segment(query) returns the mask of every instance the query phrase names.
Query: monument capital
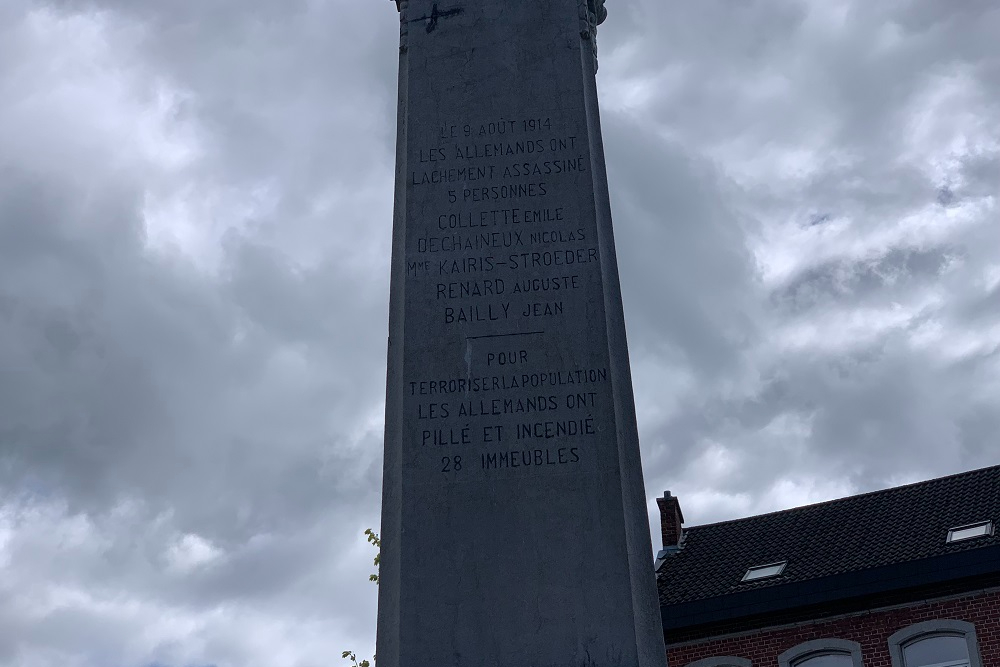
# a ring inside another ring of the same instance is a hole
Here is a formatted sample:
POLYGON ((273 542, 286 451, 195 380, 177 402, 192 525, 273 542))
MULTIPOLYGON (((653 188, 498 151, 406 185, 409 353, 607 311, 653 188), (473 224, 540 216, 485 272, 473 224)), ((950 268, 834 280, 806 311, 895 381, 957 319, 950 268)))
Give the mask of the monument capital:
MULTIPOLYGON (((589 11, 595 16, 597 25, 601 25, 607 17, 607 11, 605 7, 605 0, 587 0, 589 11)), ((389 0, 394 2, 397 8, 397 12, 401 10, 401 4, 406 0, 389 0)))
MULTIPOLYGON (((415 17, 410 15, 409 8, 412 0, 390 0, 395 2, 400 21, 400 53, 405 53, 408 48, 410 23, 423 21, 429 34, 438 26, 438 19, 457 15, 463 13, 464 7, 457 5, 441 8, 435 0, 427 0, 432 3, 430 11, 415 17)), ((607 18, 606 0, 575 0, 578 4, 578 13, 580 37, 591 43, 594 71, 598 70, 597 45, 597 29, 607 18)), ((442 4, 454 3, 458 0, 442 0, 442 4)), ((506 0, 494 0, 494 4, 502 3, 506 0)))

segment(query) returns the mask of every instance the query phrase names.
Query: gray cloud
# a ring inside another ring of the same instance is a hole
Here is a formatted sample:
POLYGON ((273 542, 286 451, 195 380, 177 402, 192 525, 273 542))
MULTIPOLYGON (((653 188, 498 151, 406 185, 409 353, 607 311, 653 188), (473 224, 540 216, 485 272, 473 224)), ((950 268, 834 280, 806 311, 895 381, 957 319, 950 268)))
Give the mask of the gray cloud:
POLYGON ((709 4, 673 16, 648 2, 628 4, 618 33, 610 26, 601 33, 605 116, 628 118, 646 137, 631 144, 607 132, 620 252, 628 258, 622 270, 649 490, 674 489, 694 522, 734 516, 994 463, 989 415, 999 411, 987 375, 996 370, 996 250, 997 146, 987 128, 1000 100, 996 77, 997 48, 989 36, 1000 16, 989 4, 954 6, 917 2, 890 8, 849 2, 823 5, 709 4), (684 155, 688 165, 680 176, 662 165, 666 155, 684 155), (945 207, 938 200, 943 187, 951 194, 945 207), (691 199, 702 205, 692 216, 691 199))

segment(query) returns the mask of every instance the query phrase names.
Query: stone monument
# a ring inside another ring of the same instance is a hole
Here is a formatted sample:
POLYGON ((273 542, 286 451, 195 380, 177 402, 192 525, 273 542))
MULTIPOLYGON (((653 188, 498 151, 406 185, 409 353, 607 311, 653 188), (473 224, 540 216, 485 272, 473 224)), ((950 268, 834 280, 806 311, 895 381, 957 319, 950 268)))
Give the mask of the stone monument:
POLYGON ((397 0, 400 22, 397 157, 391 274, 377 667, 665 667, 666 661, 655 583, 596 91, 596 29, 605 14, 602 0, 397 0))

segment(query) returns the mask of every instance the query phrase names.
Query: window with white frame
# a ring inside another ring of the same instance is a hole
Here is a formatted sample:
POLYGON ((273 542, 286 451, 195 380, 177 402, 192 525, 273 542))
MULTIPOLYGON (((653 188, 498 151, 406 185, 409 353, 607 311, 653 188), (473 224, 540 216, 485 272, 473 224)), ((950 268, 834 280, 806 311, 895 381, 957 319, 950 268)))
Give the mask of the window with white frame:
POLYGON ((784 652, 778 656, 779 667, 863 667, 861 648, 857 642, 835 638, 825 638, 801 643, 784 652))
POLYGON ((903 661, 905 667, 970 667, 970 658, 967 643, 963 637, 952 635, 932 635, 920 638, 903 646, 903 661))
POLYGON ((684 667, 752 667, 751 661, 745 658, 729 656, 718 656, 702 659, 689 663, 684 667))
POLYGON ((855 667, 854 663, 850 654, 841 652, 824 652, 806 656, 792 663, 792 667, 855 667))
POLYGON ((979 654, 977 638, 974 625, 965 621, 950 619, 941 619, 914 624, 891 635, 889 639, 889 646, 893 667, 983 667, 979 654))
POLYGON ((748 568, 741 581, 746 582, 761 579, 775 577, 782 574, 787 564, 787 561, 755 566, 748 568))
POLYGON ((987 520, 971 524, 952 528, 947 531, 946 543, 960 542, 965 540, 991 536, 993 533, 993 524, 991 520, 987 520))

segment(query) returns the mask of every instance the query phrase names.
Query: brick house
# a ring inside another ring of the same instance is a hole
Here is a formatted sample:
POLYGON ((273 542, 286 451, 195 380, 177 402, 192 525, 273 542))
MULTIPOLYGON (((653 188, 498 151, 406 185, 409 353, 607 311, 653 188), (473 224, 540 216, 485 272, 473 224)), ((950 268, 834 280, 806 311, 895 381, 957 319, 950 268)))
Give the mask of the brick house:
POLYGON ((1000 465, 947 477, 748 518, 685 528, 679 501, 668 492, 658 499, 664 547, 655 563, 669 667, 1000 667, 1000 536, 995 528, 1000 520, 1000 465))

